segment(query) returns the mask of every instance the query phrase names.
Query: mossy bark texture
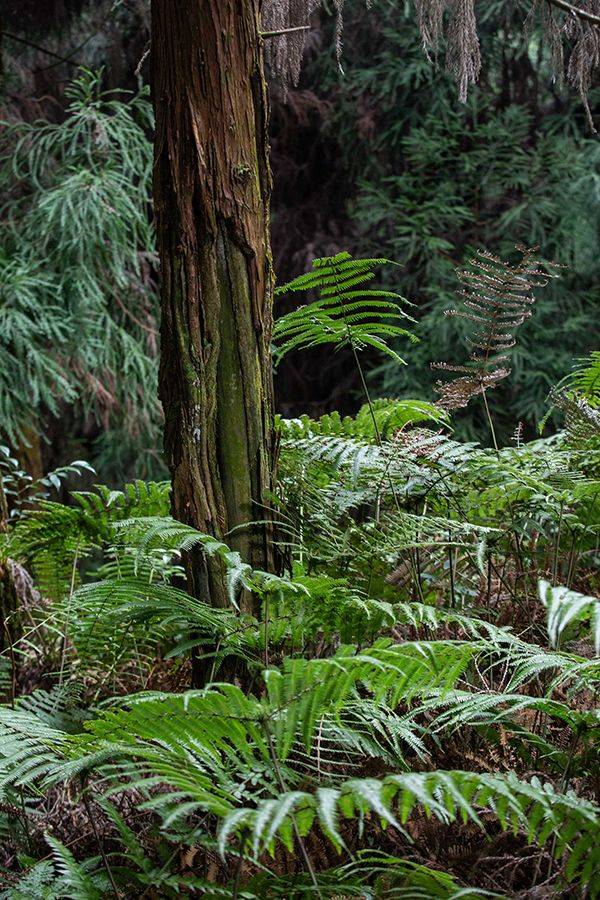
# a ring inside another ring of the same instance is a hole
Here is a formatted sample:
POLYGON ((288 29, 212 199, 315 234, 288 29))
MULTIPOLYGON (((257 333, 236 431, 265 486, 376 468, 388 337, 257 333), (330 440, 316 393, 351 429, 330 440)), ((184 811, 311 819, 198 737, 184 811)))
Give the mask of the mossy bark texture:
MULTIPOLYGON (((152 87, 156 120, 154 200, 161 265, 162 304, 160 392, 165 414, 165 448, 173 482, 173 514, 179 520, 228 541, 255 568, 270 565, 269 527, 265 525, 244 528, 248 522, 268 519, 262 504, 272 483, 272 381, 269 349, 273 282, 269 237, 270 181, 267 128, 268 111, 259 30, 259 0, 152 0, 152 87)), ((229 603, 222 570, 218 564, 193 554, 187 562, 190 592, 220 607, 229 603)), ((243 603, 251 611, 254 600, 245 596, 243 603)))

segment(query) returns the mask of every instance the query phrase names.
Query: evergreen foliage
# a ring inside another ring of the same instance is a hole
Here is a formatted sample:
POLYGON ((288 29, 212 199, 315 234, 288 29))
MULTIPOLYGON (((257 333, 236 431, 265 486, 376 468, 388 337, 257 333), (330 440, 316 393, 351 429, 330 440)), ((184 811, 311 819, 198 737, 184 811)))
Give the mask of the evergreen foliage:
POLYGON ((51 417, 64 416, 64 404, 76 404, 82 415, 92 414, 105 431, 112 431, 114 440, 141 449, 156 439, 159 416, 155 398, 157 338, 152 269, 154 262, 153 239, 148 213, 152 150, 145 131, 151 124, 147 91, 123 99, 123 92, 102 91, 102 73, 84 71, 65 89, 69 105, 64 120, 4 123, 0 175, 5 208, 1 228, 3 250, 0 260, 0 398, 1 430, 11 443, 27 442, 34 431, 43 432, 51 426, 51 417))

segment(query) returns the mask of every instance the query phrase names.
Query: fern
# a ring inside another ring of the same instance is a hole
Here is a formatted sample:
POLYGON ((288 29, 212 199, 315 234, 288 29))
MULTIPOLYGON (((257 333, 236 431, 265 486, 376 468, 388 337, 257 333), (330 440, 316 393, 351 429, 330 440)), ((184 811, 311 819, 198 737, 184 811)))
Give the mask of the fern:
POLYGON ((80 477, 85 473, 95 474, 95 470, 86 461, 76 460, 67 465, 60 466, 39 478, 35 479, 28 473, 22 470, 8 447, 0 445, 0 486, 5 496, 11 521, 17 520, 24 510, 49 497, 52 490, 60 491, 66 481, 72 476, 80 477))
POLYGON ((560 387, 565 386, 574 390, 593 406, 597 406, 600 401, 600 350, 593 350, 587 358, 578 360, 573 372, 560 383, 560 387))
MULTIPOLYGON (((450 874, 375 850, 364 850, 357 853, 353 861, 333 869, 317 873, 316 878, 317 887, 322 896, 364 897, 366 892, 374 890, 376 896, 388 896, 408 900, 476 900, 480 898, 501 896, 491 892, 464 887, 450 874)), ((259 900, 265 896, 286 898, 306 896, 315 891, 315 885, 308 876, 273 876, 270 872, 252 877, 245 886, 245 892, 252 891, 248 896, 259 900)))
POLYGON ((92 867, 97 869, 100 861, 96 859, 89 860, 85 866, 77 862, 70 850, 50 834, 46 834, 45 838, 51 849, 58 878, 56 886, 61 893, 78 898, 78 900, 102 900, 110 888, 110 884, 104 875, 94 877, 88 870, 92 867))
POLYGON ((448 425, 448 417, 433 404, 416 400, 399 400, 377 399, 368 404, 363 405, 355 416, 342 417, 336 412, 324 415, 318 420, 314 420, 305 415, 297 419, 287 420, 276 416, 276 426, 285 441, 321 437, 344 437, 366 439, 375 442, 378 437, 387 440, 406 426, 430 422, 440 425, 448 425), (377 425, 378 434, 376 434, 373 417, 377 425))
POLYGON ((535 300, 531 289, 546 284, 532 249, 517 247, 523 257, 518 265, 512 266, 487 251, 480 251, 477 257, 471 260, 472 270, 461 270, 459 274, 463 287, 459 293, 465 298, 463 302, 465 309, 447 310, 446 315, 463 318, 475 325, 473 336, 469 341, 473 348, 468 365, 437 363, 433 367, 460 374, 449 383, 437 382, 436 389, 441 395, 440 405, 448 411, 466 406, 471 398, 497 386, 511 372, 504 365, 508 358, 506 354, 515 344, 514 332, 531 314, 531 306, 535 300))
POLYGON ((471 821, 483 828, 482 810, 491 811, 505 830, 523 831, 528 840, 543 844, 552 837, 555 841, 555 855, 568 854, 566 873, 568 880, 589 883, 593 892, 597 892, 600 864, 596 838, 600 814, 597 807, 571 795, 557 793, 537 780, 528 783, 511 776, 496 776, 456 771, 440 771, 405 775, 391 775, 380 781, 374 778, 351 780, 341 786, 318 789, 314 794, 295 790, 276 799, 263 801, 256 809, 237 809, 224 819, 218 839, 223 853, 233 833, 248 832, 254 856, 266 849, 273 853, 278 839, 292 852, 293 847, 292 816, 303 837, 318 823, 321 830, 339 849, 345 846, 339 823, 341 818, 350 819, 369 814, 408 836, 403 828, 415 806, 422 806, 428 814, 446 823, 456 820, 471 821))
POLYGON ((394 292, 363 287, 374 278, 374 268, 390 261, 383 259, 353 259, 349 253, 343 252, 335 256, 314 260, 312 271, 279 288, 277 294, 316 290, 320 296, 312 302, 280 317, 275 323, 273 334, 276 362, 292 350, 330 344, 339 347, 349 344, 355 352, 371 347, 391 357, 400 363, 404 362, 386 341, 393 338, 405 337, 414 342, 416 338, 407 329, 396 324, 400 320, 414 320, 399 308, 399 302, 407 302, 394 292))
POLYGON ((600 656, 600 602, 597 598, 586 596, 565 587, 556 587, 543 580, 539 582, 539 596, 547 611, 547 625, 549 639, 552 647, 558 647, 564 632, 574 624, 589 620, 593 633, 596 656, 600 656))

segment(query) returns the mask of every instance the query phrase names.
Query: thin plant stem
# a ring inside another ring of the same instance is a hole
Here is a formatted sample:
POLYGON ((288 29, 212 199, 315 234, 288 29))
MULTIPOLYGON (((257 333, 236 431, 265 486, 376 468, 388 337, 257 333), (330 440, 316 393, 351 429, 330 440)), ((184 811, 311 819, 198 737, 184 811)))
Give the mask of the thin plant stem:
POLYGON ((82 801, 92 828, 94 835, 102 860, 105 869, 116 898, 120 898, 121 894, 116 883, 98 831, 95 819, 92 813, 86 791, 86 786, 85 777, 82 780, 82 801))
MULTIPOLYGON (((315 871, 304 841, 299 831, 295 817, 291 814, 291 818, 293 829, 312 883, 318 897, 322 897, 315 871)), ((264 728, 271 757, 275 771, 276 777, 280 787, 283 792, 287 792, 288 788, 283 777, 275 749, 271 732, 269 726, 268 721, 264 720, 264 728)))
POLYGON ((485 408, 487 419, 490 429, 492 439, 495 450, 498 455, 499 453, 499 446, 497 440, 492 418, 485 390, 482 390, 482 396, 485 408))
POLYGON ((239 894, 241 875, 241 871, 243 863, 245 846, 247 838, 247 836, 244 832, 240 845, 238 859, 236 866, 232 896, 232 900, 237 900, 239 894))
POLYGON ((67 649, 69 628, 72 600, 74 592, 75 582, 77 569, 79 546, 79 540, 78 538, 74 556, 70 582, 65 629, 63 637, 60 667, 58 685, 59 691, 62 686, 64 677, 67 649))

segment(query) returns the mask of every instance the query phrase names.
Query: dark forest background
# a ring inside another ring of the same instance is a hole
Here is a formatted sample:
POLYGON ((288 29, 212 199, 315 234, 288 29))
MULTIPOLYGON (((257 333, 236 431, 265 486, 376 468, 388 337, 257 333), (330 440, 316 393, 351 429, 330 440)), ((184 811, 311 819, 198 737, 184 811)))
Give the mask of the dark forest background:
MULTIPOLYGON (((548 48, 534 27, 524 32, 525 3, 489 0, 479 23, 485 71, 465 104, 459 103, 452 78, 425 58, 409 4, 374 0, 369 11, 362 0, 347 0, 341 72, 335 57, 334 15, 315 16, 300 84, 284 95, 280 85, 272 84, 273 248, 279 283, 307 269, 313 258, 348 249, 357 255, 384 255, 400 265, 387 268, 387 284, 413 303, 420 343, 410 349, 407 368, 366 357, 373 394, 432 399, 435 376, 430 362, 464 358, 464 346, 457 347, 458 321, 443 317, 457 287, 456 269, 480 246, 510 259, 516 243, 540 245, 542 257, 565 265, 562 276, 544 291, 511 356, 512 374, 494 396, 498 430, 505 441, 521 420, 530 438, 545 414, 547 391, 597 344, 600 194, 600 147, 578 95, 552 77, 548 48)), ((2 130, 0 173, 0 418, 3 442, 15 448, 33 474, 77 457, 91 460, 106 481, 162 475, 160 413, 155 390, 158 345, 157 272, 151 220, 151 119, 148 89, 149 12, 144 0, 85 2, 79 0, 1 2, 2 130)), ((287 416, 355 411, 361 402, 358 375, 345 353, 326 348, 292 356, 282 363, 275 380, 278 408, 287 416)), ((458 434, 468 439, 485 435, 479 406, 459 417, 458 434)), ((598 93, 590 92, 592 112, 598 93)))

